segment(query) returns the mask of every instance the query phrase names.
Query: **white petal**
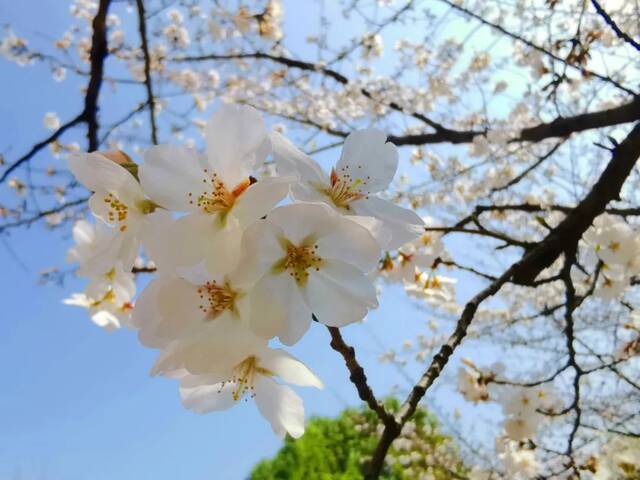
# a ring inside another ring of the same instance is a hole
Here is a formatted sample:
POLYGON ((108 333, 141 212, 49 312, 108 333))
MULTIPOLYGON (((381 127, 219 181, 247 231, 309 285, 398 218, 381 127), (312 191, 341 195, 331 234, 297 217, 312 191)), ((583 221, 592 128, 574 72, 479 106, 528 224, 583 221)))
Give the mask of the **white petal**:
POLYGON ((268 378, 263 376, 257 376, 259 377, 256 381, 256 395, 255 400, 259 410, 263 417, 269 421, 275 434, 283 438, 287 432, 294 438, 299 438, 304 432, 304 410, 302 399, 289 387, 284 385, 280 385, 268 378))
POLYGON ((177 278, 165 282, 159 292, 158 299, 158 308, 161 319, 156 330, 156 334, 163 338, 172 339, 179 339, 184 337, 199 324, 204 328, 205 324, 204 318, 206 314, 200 308, 203 303, 198 292, 198 287, 185 280, 177 278))
POLYGON ((271 140, 273 151, 273 156, 279 175, 288 175, 293 174, 297 176, 300 181, 306 183, 311 182, 329 185, 329 180, 328 176, 314 160, 295 147, 292 143, 281 134, 275 132, 271 134, 271 140))
POLYGON ((210 164, 228 186, 232 188, 250 176, 252 172, 262 164, 270 149, 270 144, 262 116, 257 110, 250 106, 230 105, 224 105, 214 113, 206 127, 207 151, 210 164))
POLYGON ((74 306, 78 306, 83 308, 87 308, 91 305, 91 301, 85 294, 81 293, 74 293, 69 297, 63 300, 63 304, 68 305, 74 306))
POLYGON ((93 314, 91 318, 94 323, 98 326, 110 332, 121 327, 121 324, 118 318, 110 312, 106 310, 100 310, 93 314))
POLYGON ((208 243, 205 258, 205 266, 210 273, 215 276, 224 275, 233 271, 238 265, 241 255, 241 250, 242 228, 236 220, 229 216, 226 226, 217 232, 214 237, 208 239, 208 243))
POLYGON ((145 153, 144 162, 139 168, 139 177, 144 192, 156 203, 166 208, 177 211, 193 211, 197 209, 193 202, 197 201, 198 196, 206 191, 209 184, 202 181, 209 179, 212 172, 207 173, 203 170, 207 168, 206 158, 196 150, 180 146, 167 145, 153 146, 145 153))
POLYGON ((133 176, 126 169, 112 161, 97 153, 95 152, 86 154, 74 154, 70 155, 68 162, 70 170, 81 183, 91 191, 105 191, 111 193, 123 202, 129 206, 133 205, 144 198, 141 187, 133 176))
POLYGON ((292 177, 276 177, 274 178, 267 178, 252 185, 241 195, 232 209, 232 213, 239 221, 241 225, 245 226, 256 220, 264 216, 278 203, 287 196, 292 177))
POLYGON ((95 236, 95 225, 85 220, 79 220, 74 224, 72 232, 73 237, 74 241, 77 245, 84 246, 90 245, 94 242, 95 236))
POLYGON ((369 216, 353 215, 349 215, 348 218, 362 226, 369 231, 369 233, 374 237, 381 249, 389 249, 385 247, 390 243, 392 236, 388 228, 385 228, 384 222, 373 217, 369 216))
POLYGON ((368 278, 355 268, 342 262, 333 261, 326 264, 317 272, 312 272, 309 277, 306 291, 312 311, 318 320, 322 323, 329 326, 342 326, 362 320, 366 315, 369 308, 374 308, 378 306, 375 287, 368 278))
POLYGON ((244 285, 248 285, 253 283, 270 271, 275 263, 284 257, 285 251, 279 240, 279 238, 284 236, 283 230, 267 220, 258 220, 245 230, 242 240, 241 250, 246 253, 234 275, 234 279, 239 283, 244 285))
POLYGON ((235 219, 228 217, 229 223, 223 227, 216 216, 195 213, 182 217, 176 221, 170 233, 170 240, 176 264, 180 266, 193 266, 203 261, 213 275, 223 275, 233 270, 237 265, 240 254, 241 231, 235 219))
POLYGON ((192 340, 175 342, 163 349, 152 370, 152 374, 158 374, 183 368, 194 374, 217 374, 230 379, 232 369, 250 355, 266 347, 267 341, 255 336, 238 322, 218 320, 215 324, 215 332, 192 340))
POLYGON ((119 263, 114 270, 114 278, 112 282, 112 288, 116 298, 116 302, 119 304, 130 303, 136 291, 135 277, 133 273, 131 273, 131 269, 124 270, 119 263))
POLYGON ((357 214, 362 215, 372 216, 383 222, 382 230, 386 230, 389 239, 385 241, 385 237, 382 235, 377 236, 382 243, 381 248, 388 250, 395 249, 417 238, 424 233, 424 221, 413 211, 372 195, 367 198, 352 203, 352 207, 357 214))
POLYGON ((167 339, 162 339, 156 336, 157 325, 160 320, 160 316, 158 308, 158 295, 165 281, 170 280, 167 278, 159 277, 153 281, 141 292, 136 301, 132 314, 131 322, 133 327, 138 329, 139 340, 143 345, 154 348, 162 347, 168 343, 167 339))
POLYGON ((306 238, 312 235, 316 238, 321 237, 339 228, 339 215, 333 210, 325 204, 297 203, 276 208, 268 214, 266 219, 282 229, 287 239, 296 245, 306 238))
POLYGON ((398 166, 398 156, 396 147, 392 143, 386 142, 387 136, 384 132, 376 129, 368 129, 353 132, 346 138, 340 159, 336 166, 336 170, 339 175, 346 173, 350 174, 353 179, 360 178, 364 184, 363 189, 370 192, 377 192, 383 190, 391 183, 398 166))
POLYGON ((250 327, 255 334, 266 339, 276 336, 286 345, 292 345, 298 341, 309 328, 311 320, 311 311, 304 301, 296 284, 287 273, 275 275, 268 275, 259 281, 250 292, 251 301, 250 327))
POLYGON ((321 258, 339 260, 355 266, 363 272, 368 272, 375 269, 381 256, 380 247, 368 230, 356 222, 352 221, 349 217, 338 217, 337 222, 337 227, 326 235, 319 237, 315 242, 318 246, 318 254, 321 258))
POLYGON ((320 380, 306 365, 283 350, 279 349, 266 349, 260 356, 260 366, 265 368, 281 378, 284 382, 301 386, 311 386, 321 389, 323 386, 320 380))
POLYGON ((172 231, 175 221, 171 213, 166 210, 159 209, 154 212, 145 216, 143 225, 140 234, 141 242, 145 253, 148 258, 152 260, 159 272, 170 272, 174 270, 176 265, 175 257, 175 253, 169 238, 168 232, 172 231))
POLYGON ((183 405, 190 410, 202 414, 229 409, 237 402, 233 397, 233 392, 237 387, 236 383, 227 382, 223 383, 207 384, 190 387, 180 387, 180 394, 183 405))

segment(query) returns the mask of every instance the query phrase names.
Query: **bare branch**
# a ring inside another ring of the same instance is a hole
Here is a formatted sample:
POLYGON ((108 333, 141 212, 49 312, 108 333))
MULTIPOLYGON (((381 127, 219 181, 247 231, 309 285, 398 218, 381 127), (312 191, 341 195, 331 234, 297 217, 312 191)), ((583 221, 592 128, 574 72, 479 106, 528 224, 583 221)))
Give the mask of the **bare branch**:
POLYGON ((330 346, 336 351, 341 354, 350 373, 350 380, 356 386, 359 396, 378 416, 382 420, 384 424, 395 424, 395 420, 392 414, 388 413, 380 402, 376 399, 374 394, 367 382, 367 378, 363 369, 356 359, 354 348, 345 343, 338 328, 334 327, 327 327, 332 339, 330 346))
POLYGON ((599 3, 597 0, 591 0, 592 5, 593 5, 597 12, 616 34, 620 38, 637 50, 640 51, 640 44, 619 28, 615 21, 613 20, 599 3))
POLYGON ((151 140, 154 145, 158 144, 157 133, 157 128, 155 116, 155 99, 153 91, 150 69, 151 62, 150 57, 146 29, 146 23, 144 1, 142 0, 136 0, 139 23, 138 22, 141 41, 141 47, 144 57, 144 69, 145 77, 144 81, 147 93, 147 100, 149 107, 149 112, 151 131, 151 140))

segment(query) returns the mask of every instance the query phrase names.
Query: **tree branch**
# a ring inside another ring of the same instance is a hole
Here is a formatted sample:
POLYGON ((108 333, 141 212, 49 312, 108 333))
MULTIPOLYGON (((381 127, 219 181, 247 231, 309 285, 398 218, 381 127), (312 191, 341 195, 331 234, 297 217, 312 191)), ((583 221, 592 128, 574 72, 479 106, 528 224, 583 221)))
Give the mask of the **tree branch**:
POLYGON ((330 345, 334 350, 341 354, 350 373, 350 380, 356 387, 360 398, 375 412, 385 425, 390 424, 395 424, 395 420, 392 414, 388 413, 380 402, 376 398, 371 388, 368 384, 366 375, 363 369, 356 359, 354 348, 345 343, 338 328, 336 327, 327 327, 332 339, 330 345))
POLYGON ((64 132, 78 124, 84 122, 84 116, 81 112, 81 114, 62 125, 48 137, 42 141, 36 144, 24 155, 9 165, 0 177, 0 183, 5 181, 11 173, 21 165, 29 160, 37 153, 51 143, 57 140, 64 132))
POLYGON ((567 62, 567 60, 560 57, 540 46, 522 37, 507 30, 500 25, 490 22, 479 15, 450 0, 439 0, 454 9, 480 22, 485 25, 490 27, 511 38, 522 43, 535 50, 548 56, 553 59, 581 72, 584 76, 592 76, 611 84, 617 88, 631 95, 636 95, 636 92, 626 87, 609 77, 592 71, 582 66, 567 62))
POLYGON ((527 259, 527 268, 522 269, 514 276, 513 281, 519 284, 530 284, 543 269, 551 265, 560 254, 570 246, 576 244, 598 215, 602 214, 609 202, 619 198, 621 189, 626 179, 631 172, 640 154, 640 122, 632 130, 623 142, 613 150, 612 158, 602 174, 587 196, 571 211, 559 225, 555 228, 535 247, 522 257, 527 259))
POLYGON ((98 136, 99 125, 98 116, 98 99, 103 79, 105 58, 108 56, 108 49, 106 19, 111 0, 100 0, 98 11, 92 22, 93 33, 92 36, 92 43, 90 55, 91 62, 90 73, 90 78, 85 98, 85 104, 83 113, 84 119, 87 124, 88 151, 93 151, 97 149, 99 145, 98 136))
POLYGON ((155 116, 155 99, 153 91, 150 69, 151 62, 150 57, 146 29, 146 23, 144 1, 142 0, 136 0, 138 13, 139 25, 138 23, 141 42, 141 47, 144 57, 144 69, 145 77, 144 81, 147 93, 147 102, 149 105, 149 112, 151 132, 151 140, 154 145, 158 144, 157 133, 157 128, 155 116))
MULTIPOLYGON (((466 304, 453 332, 432 360, 430 364, 410 393, 396 416, 396 422, 386 425, 375 451, 365 478, 371 480, 378 479, 388 451, 392 443, 399 435, 403 426, 415 411, 419 402, 433 383, 437 379, 453 353, 463 340, 478 308, 483 301, 497 293, 506 282, 531 284, 539 272, 551 264, 562 252, 575 251, 577 242, 596 216, 603 212, 609 201, 617 197, 623 184, 640 154, 640 122, 634 128, 623 142, 617 146, 607 167, 590 192, 578 206, 569 213, 563 222, 535 247, 507 269, 504 273, 475 296, 466 304)), ((574 302, 568 309, 569 317, 578 304, 574 302)), ((576 365, 572 365, 579 375, 580 369, 576 365)), ((567 324, 567 328, 572 328, 572 324, 567 324)), ((571 341, 570 356, 573 347, 571 341)))
POLYGON ((637 50, 640 51, 640 44, 619 28, 615 21, 610 17, 597 0, 591 0, 592 5, 593 5, 597 12, 603 19, 608 26, 615 32, 617 36, 637 50))

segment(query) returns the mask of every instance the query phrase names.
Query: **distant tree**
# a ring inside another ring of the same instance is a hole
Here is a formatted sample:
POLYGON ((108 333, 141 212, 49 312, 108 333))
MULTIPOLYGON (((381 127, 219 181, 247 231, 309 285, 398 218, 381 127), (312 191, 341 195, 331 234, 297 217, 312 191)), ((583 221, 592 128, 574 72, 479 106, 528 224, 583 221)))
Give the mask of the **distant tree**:
MULTIPOLYGON (((316 417, 309 421, 304 436, 298 439, 287 437, 283 446, 273 458, 261 462, 253 469, 251 480, 296 480, 300 479, 341 480, 363 479, 363 469, 373 453, 377 444, 381 428, 376 414, 368 408, 356 409, 345 409, 337 418, 316 417)), ((388 455, 381 478, 393 480, 412 479, 441 480, 455 478, 465 478, 466 469, 460 458, 457 447, 449 436, 441 432, 436 418, 424 409, 420 408, 405 428, 388 455)), ((392 411, 397 411, 400 404, 396 399, 386 401, 386 407, 392 411)))

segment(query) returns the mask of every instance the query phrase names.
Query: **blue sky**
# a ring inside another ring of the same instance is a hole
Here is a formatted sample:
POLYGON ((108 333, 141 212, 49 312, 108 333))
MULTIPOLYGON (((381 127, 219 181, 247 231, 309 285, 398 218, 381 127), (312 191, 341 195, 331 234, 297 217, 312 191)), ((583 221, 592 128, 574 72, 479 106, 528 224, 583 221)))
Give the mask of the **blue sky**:
MULTIPOLYGON (((0 479, 84 480, 115 479, 243 479, 258 460, 273 454, 281 444, 250 401, 224 413, 199 416, 181 408, 176 383, 147 375, 157 352, 141 348, 134 332, 124 331, 108 334, 93 325, 82 310, 62 305, 61 300, 72 292, 82 290, 83 282, 71 277, 63 287, 37 285, 39 271, 62 263, 71 239, 66 235, 37 226, 0 238, 0 378, 0 479)), ((10 161, 47 134, 41 123, 45 111, 56 111, 63 121, 78 113, 81 102, 76 79, 58 84, 50 80, 48 69, 41 67, 21 68, 0 59, 0 132, 0 150, 10 161)), ((393 368, 380 365, 376 359, 380 352, 379 338, 394 348, 417 333, 427 334, 425 315, 414 309, 398 289, 391 288, 384 296, 381 308, 370 315, 366 325, 354 325, 344 331, 348 341, 358 346, 358 355, 371 373, 372 387, 383 396, 394 384, 404 382, 393 368)), ((346 406, 360 404, 340 357, 328 347, 328 333, 316 324, 309 333, 292 351, 318 373, 327 386, 322 392, 300 389, 308 415, 334 415, 346 406)), ((57 37, 69 23, 68 2, 25 1, 0 3, 0 22, 10 24, 19 35, 29 38, 57 37)), ((296 14, 302 2, 288 2, 289 21, 286 27, 288 36, 302 38, 318 24, 313 15, 296 14)), ((51 160, 47 151, 35 159, 43 166, 51 160)), ((127 101, 131 98, 110 95, 105 87, 105 99, 127 101)), ((0 204, 11 193, 0 188, 0 204)), ((447 401, 455 403, 459 400, 447 395, 447 401)))

